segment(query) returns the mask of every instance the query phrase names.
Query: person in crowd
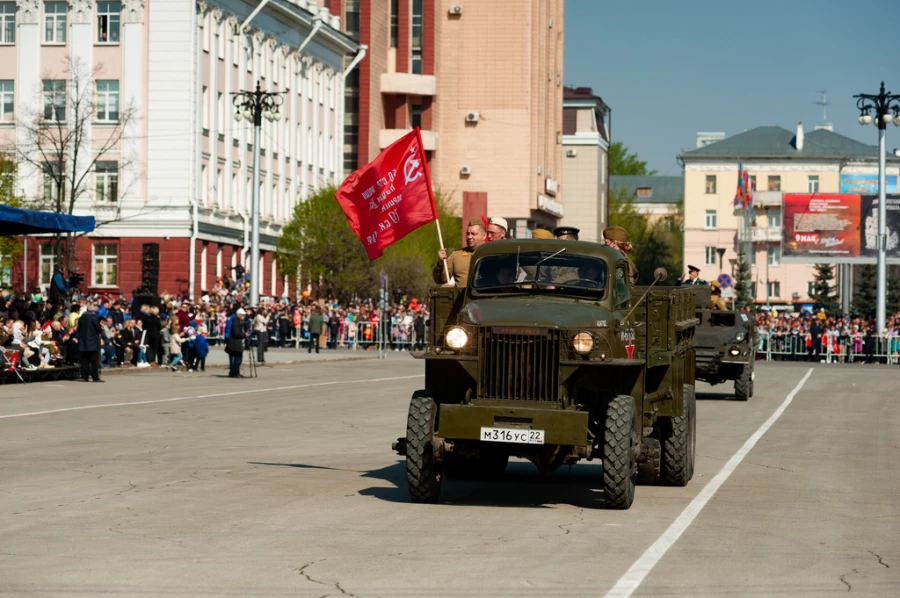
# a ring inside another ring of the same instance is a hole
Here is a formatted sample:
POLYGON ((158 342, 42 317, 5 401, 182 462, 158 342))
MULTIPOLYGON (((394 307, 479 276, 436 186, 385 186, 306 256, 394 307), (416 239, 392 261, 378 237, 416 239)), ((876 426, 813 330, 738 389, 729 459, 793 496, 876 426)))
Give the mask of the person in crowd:
POLYGON ((265 365, 265 353, 267 349, 269 341, 269 336, 270 316, 266 307, 261 306, 257 309, 252 323, 252 327, 256 337, 257 343, 257 363, 265 365))
POLYGON ((202 327, 198 330, 191 329, 190 335, 192 350, 192 363, 190 364, 189 371, 198 371, 205 372, 206 360, 209 353, 209 346, 206 337, 206 330, 202 327))
POLYGON ((173 372, 177 372, 181 361, 183 357, 182 348, 182 344, 184 341, 180 333, 178 320, 173 319, 169 326, 170 342, 169 352, 170 360, 168 366, 173 372))
POLYGON ((311 353, 314 346, 317 354, 319 353, 319 340, 323 329, 325 325, 325 319, 321 313, 321 309, 318 305, 313 307, 313 312, 309 319, 309 332, 310 336, 308 349, 308 353, 311 353))
POLYGON ((229 357, 229 378, 241 378, 240 367, 242 362, 246 335, 244 329, 244 320, 246 316, 246 312, 242 307, 238 307, 228 319, 226 324, 225 335, 225 349, 229 357))
POLYGON ((88 382, 90 378, 95 382, 104 382, 100 378, 100 354, 102 329, 99 321, 94 312, 94 307, 93 303, 87 303, 85 312, 79 317, 77 331, 81 365, 81 376, 84 382, 88 382))

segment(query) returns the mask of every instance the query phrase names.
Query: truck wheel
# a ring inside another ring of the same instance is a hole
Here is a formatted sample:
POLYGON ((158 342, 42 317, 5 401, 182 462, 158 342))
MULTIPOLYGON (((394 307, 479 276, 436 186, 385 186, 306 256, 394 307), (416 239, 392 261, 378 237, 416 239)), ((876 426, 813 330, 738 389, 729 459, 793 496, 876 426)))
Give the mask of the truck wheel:
POLYGON ((451 453, 444 455, 444 473, 447 479, 460 480, 495 480, 500 478, 504 475, 508 462, 508 456, 504 454, 491 453, 477 457, 466 457, 451 453))
POLYGON ((663 483, 674 486, 685 486, 693 476, 694 468, 696 437, 696 410, 695 391, 693 385, 684 385, 684 402, 682 415, 677 417, 661 417, 662 460, 661 469, 661 478, 663 483))
POLYGON ((410 404, 407 424, 406 467, 408 489, 412 502, 436 503, 441 491, 442 471, 435 459, 435 425, 437 413, 437 405, 427 391, 417 391, 413 394, 410 404))
POLYGON ((753 382, 752 377, 753 371, 750 365, 741 366, 741 371, 739 376, 735 381, 735 398, 739 401, 747 401, 752 394, 753 388, 753 382))
POLYGON ((607 407, 605 424, 603 454, 603 482, 604 500, 608 509, 629 509, 634 499, 637 470, 635 448, 637 441, 635 429, 636 412, 633 397, 621 395, 611 401, 607 407))

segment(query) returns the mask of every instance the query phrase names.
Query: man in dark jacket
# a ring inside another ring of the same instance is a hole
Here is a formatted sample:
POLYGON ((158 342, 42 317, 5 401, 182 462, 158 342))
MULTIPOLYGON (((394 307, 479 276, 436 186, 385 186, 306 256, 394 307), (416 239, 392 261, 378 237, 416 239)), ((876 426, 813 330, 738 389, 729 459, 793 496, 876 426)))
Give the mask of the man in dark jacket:
POLYGON ((308 353, 311 353, 314 346, 317 355, 319 352, 319 341, 322 330, 325 324, 325 319, 320 312, 320 308, 317 306, 313 308, 313 313, 310 317, 309 322, 309 330, 310 336, 308 349, 308 353))
POLYGON ((233 315, 228 318, 225 331, 226 352, 229 356, 229 378, 240 378, 245 377, 240 374, 240 367, 242 362, 246 336, 244 329, 244 320, 246 316, 246 311, 242 308, 238 308, 233 315))
POLYGON ((99 377, 100 365, 100 355, 102 330, 99 320, 94 312, 94 307, 93 303, 88 303, 85 312, 79 317, 77 330, 81 364, 81 377, 87 383, 90 377, 96 382, 104 382, 99 377))

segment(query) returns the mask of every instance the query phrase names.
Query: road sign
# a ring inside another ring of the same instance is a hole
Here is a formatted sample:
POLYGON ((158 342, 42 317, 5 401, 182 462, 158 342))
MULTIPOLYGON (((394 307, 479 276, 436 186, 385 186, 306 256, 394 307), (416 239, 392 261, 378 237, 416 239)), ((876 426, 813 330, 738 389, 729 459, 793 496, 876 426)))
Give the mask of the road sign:
POLYGON ((733 281, 730 275, 722 273, 718 278, 718 281, 724 290, 725 289, 731 287, 733 281))

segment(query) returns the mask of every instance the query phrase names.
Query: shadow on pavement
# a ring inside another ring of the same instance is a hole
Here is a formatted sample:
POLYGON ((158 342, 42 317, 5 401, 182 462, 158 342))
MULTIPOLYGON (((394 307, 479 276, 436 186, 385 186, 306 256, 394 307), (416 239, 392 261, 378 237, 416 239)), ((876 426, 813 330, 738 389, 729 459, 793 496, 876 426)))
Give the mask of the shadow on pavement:
POLYGON ((703 400, 707 401, 712 400, 721 400, 734 401, 736 400, 734 392, 704 392, 706 393, 697 392, 695 396, 697 401, 703 400))

